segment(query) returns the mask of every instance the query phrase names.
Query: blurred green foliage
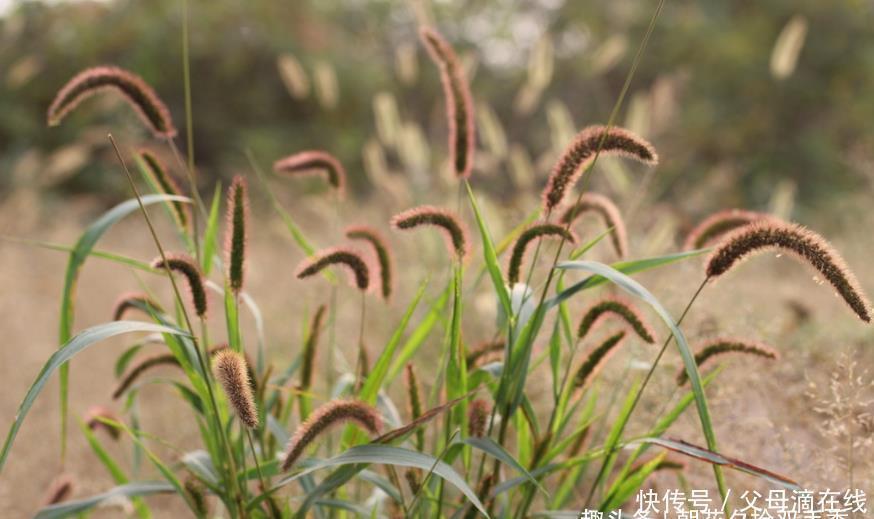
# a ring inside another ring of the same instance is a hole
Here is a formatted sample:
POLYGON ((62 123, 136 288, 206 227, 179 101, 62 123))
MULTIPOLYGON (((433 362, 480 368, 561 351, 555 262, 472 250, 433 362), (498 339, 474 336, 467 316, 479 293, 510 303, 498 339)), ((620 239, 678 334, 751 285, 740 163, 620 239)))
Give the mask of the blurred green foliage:
MULTIPOLYGON (((263 163, 306 148, 327 148, 344 160, 359 191, 369 189, 363 175, 362 147, 376 135, 373 98, 381 91, 394 94, 402 121, 418 121, 435 152, 430 155, 435 166, 445 154, 439 81, 417 40, 417 23, 433 22, 469 59, 478 104, 489 105, 505 140, 532 156, 537 182, 542 182, 556 148, 556 122, 569 121, 576 127, 606 121, 656 2, 633 0, 567 1, 557 0, 429 2, 425 1, 339 0, 335 2, 250 0, 190 0, 194 125, 197 163, 204 171, 226 177, 245 166, 243 150, 250 146, 263 163), (293 55, 308 82, 306 95, 291 96, 278 71, 277 58, 293 55), (533 83, 532 74, 549 75, 523 102, 520 93, 533 83), (531 54, 546 49, 555 62, 529 64, 531 54), (336 74, 336 104, 321 92, 336 74)), ((721 201, 710 200, 710 207, 727 204, 763 206, 781 181, 797 185, 801 198, 821 202, 862 186, 874 157, 874 38, 871 28, 873 4, 864 0, 759 0, 753 1, 667 0, 619 123, 633 125, 655 142, 664 159, 656 178, 658 193, 670 199, 690 196, 704 184, 718 185, 721 201), (768 68, 778 34, 793 16, 802 17, 808 28, 794 72, 779 80, 768 68)), ((0 100, 0 168, 13 172, 26 154, 37 149, 45 168, 53 151, 84 139, 90 155, 53 186, 67 191, 110 184, 104 133, 110 128, 130 147, 147 138, 126 108, 108 109, 92 99, 58 128, 45 128, 45 110, 58 88, 82 68, 110 62, 141 74, 167 102, 184 137, 180 0, 118 1, 107 3, 76 2, 55 4, 20 2, 2 21, 0 100), (84 134, 91 127, 101 128, 101 134, 84 134)), ((487 168, 495 176, 494 189, 509 189, 510 159, 495 139, 487 168)), ((0 186, 7 187, 29 180, 3 174, 0 186)), ((400 163, 396 154, 388 153, 389 162, 400 163)))

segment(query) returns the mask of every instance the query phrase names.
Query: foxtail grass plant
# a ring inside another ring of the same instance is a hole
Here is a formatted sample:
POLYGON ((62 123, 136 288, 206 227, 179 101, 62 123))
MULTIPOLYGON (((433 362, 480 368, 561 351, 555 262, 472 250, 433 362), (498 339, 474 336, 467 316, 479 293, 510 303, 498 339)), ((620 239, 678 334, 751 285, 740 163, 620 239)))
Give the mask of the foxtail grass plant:
MULTIPOLYGON (((248 183, 239 175, 206 206, 200 198, 194 169, 187 2, 183 2, 187 156, 183 158, 173 138, 177 131, 165 105, 138 75, 112 67, 89 68, 63 87, 48 112, 49 123, 55 126, 97 92, 117 92, 136 111, 152 136, 166 141, 178 163, 171 172, 150 148, 123 153, 114 137, 110 141, 133 196, 93 223, 74 246, 56 246, 70 254, 62 304, 60 344, 24 397, 0 454, 2 471, 23 420, 55 370, 61 373, 62 438, 65 443, 67 366, 79 352, 111 337, 147 332, 147 339, 133 339, 116 364, 117 386, 106 390, 112 409, 97 401, 83 418, 82 434, 118 484, 105 495, 126 495, 138 516, 149 517, 150 493, 173 493, 194 517, 275 518, 334 517, 337 508, 371 516, 391 511, 410 517, 523 517, 555 514, 586 507, 607 513, 625 504, 656 470, 684 470, 684 464, 660 454, 643 456, 653 441, 687 456, 692 447, 663 439, 668 428, 694 404, 709 454, 694 456, 697 464, 720 458, 704 386, 719 383, 718 368, 701 380, 698 370, 729 351, 773 359, 777 353, 755 342, 716 338, 692 352, 680 327, 704 289, 749 257, 771 248, 792 253, 814 268, 862 321, 869 322, 871 307, 858 281, 823 237, 765 214, 737 210, 717 213, 697 226, 685 241, 689 251, 648 258, 633 258, 624 217, 610 198, 588 191, 590 173, 600 154, 623 156, 653 167, 660 158, 646 138, 614 126, 665 1, 659 1, 605 124, 582 128, 558 157, 542 193, 542 202, 525 222, 506 221, 509 235, 494 238, 488 214, 512 215, 502 207, 482 211, 473 185, 476 148, 473 98, 462 62, 448 41, 432 28, 422 28, 419 38, 441 75, 448 136, 448 154, 434 163, 449 163, 471 208, 440 209, 453 192, 418 193, 417 206, 394 215, 389 223, 397 232, 436 227, 446 244, 449 283, 435 288, 430 262, 393 251, 378 227, 364 226, 347 186, 344 147, 322 143, 338 155, 319 150, 302 151, 273 163, 279 177, 320 173, 335 203, 335 220, 310 231, 294 219, 307 197, 295 194, 295 207, 285 210, 250 150, 247 155, 258 182, 304 257, 292 276, 274 275, 294 288, 280 297, 299 299, 307 315, 282 310, 299 339, 276 338, 266 330, 257 301, 256 251, 246 247, 251 236, 267 226, 258 210, 250 212, 248 183), (113 321, 73 334, 78 271, 92 255, 136 269, 143 275, 138 291, 122 294, 110 312, 113 321), (631 275, 694 257, 713 247, 698 286, 682 311, 677 317, 631 275), (156 385, 169 387, 185 406, 177 419, 190 421, 200 436, 196 450, 178 452, 173 440, 156 436, 142 416, 143 392, 156 385), (651 397, 663 410, 654 424, 634 437, 625 432, 672 341, 683 358, 678 399, 651 397), (138 209, 158 253, 151 263, 94 248, 104 232, 120 219, 138 209), (348 367, 331 348, 352 342, 347 292, 360 299, 357 365, 348 367), (632 354, 651 364, 644 377, 626 370, 627 384, 605 384, 613 356, 631 362, 632 354), (587 212, 600 218, 606 231, 583 242, 572 231, 587 212), (137 461, 132 470, 110 457, 103 441, 134 446, 137 461), (622 261, 611 266, 589 260, 587 255, 604 238, 622 261), (176 233, 166 240, 155 230, 151 205, 160 204, 176 233), (551 262, 537 260, 543 237, 557 242, 551 262), (173 300, 151 289, 149 276, 171 285, 173 300), (363 250, 323 247, 340 237, 362 245, 363 250), (254 364, 247 356, 263 344, 276 346, 254 364), (369 292, 390 303, 365 313, 369 292), (127 167, 126 157, 137 161, 146 193, 127 167), (335 266, 349 273, 351 291, 339 283, 335 266), (465 269, 476 266, 480 276, 465 285, 465 269), (414 296, 403 281, 424 277, 414 296), (566 274, 583 270, 589 277, 571 284, 566 274), (138 460, 147 461, 164 481, 156 482, 138 460), (184 191, 173 178, 184 171, 190 183, 184 191), (604 288, 607 284, 631 294, 627 300, 604 288), (240 323, 251 314, 255 336, 240 323), (661 350, 635 348, 662 340, 661 350), (497 304, 497 321, 482 317, 497 304), (306 289, 332 291, 315 299, 306 289), (656 314, 668 329, 653 327, 656 314), (212 333, 222 345, 208 348, 212 333), (466 335, 487 340, 467 343, 466 335)), ((70 483, 45 501, 53 517, 86 512, 104 498, 70 499, 70 483)), ((792 480, 746 463, 724 465, 792 488, 792 480)), ((715 484, 726 496, 724 469, 714 465, 715 484)))

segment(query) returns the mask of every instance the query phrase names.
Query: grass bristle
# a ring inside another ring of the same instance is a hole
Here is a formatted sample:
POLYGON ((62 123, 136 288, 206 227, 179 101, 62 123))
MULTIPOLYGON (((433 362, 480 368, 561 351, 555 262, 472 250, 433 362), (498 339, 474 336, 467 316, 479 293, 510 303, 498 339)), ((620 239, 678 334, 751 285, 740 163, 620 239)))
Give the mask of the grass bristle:
MULTIPOLYGON (((707 341, 695 354, 695 359, 696 365, 700 368, 704 367, 717 356, 728 353, 741 353, 756 356, 767 359, 775 360, 779 359, 779 353, 768 345, 760 342, 734 338, 717 338, 707 341)), ((681 368, 677 375, 676 379, 678 385, 684 385, 688 380, 688 376, 684 368, 681 368)))
POLYGON ((126 70, 112 66, 101 66, 82 70, 62 87, 49 107, 47 116, 48 126, 56 126, 84 100, 101 92, 112 91, 119 93, 138 114, 144 123, 157 138, 170 139, 176 136, 177 131, 173 124, 169 111, 151 87, 140 77, 126 70))
POLYGON ((338 159, 326 151, 318 150, 310 150, 294 154, 276 161, 273 166, 274 171, 279 174, 290 175, 297 175, 324 172, 329 185, 342 195, 345 189, 346 179, 346 170, 338 159))
POLYGON ((84 417, 84 421, 87 427, 93 431, 100 429, 104 430, 114 440, 118 440, 121 432, 119 428, 101 420, 106 419, 116 422, 120 422, 119 417, 110 409, 101 405, 90 406, 84 417))
POLYGON ((626 331, 621 331, 606 339, 594 350, 590 353, 576 373, 574 379, 574 387, 579 388, 586 387, 589 382, 593 379, 602 368, 611 355, 615 352, 617 347, 622 343, 626 335, 626 331))
POLYGON ((228 282, 233 291, 238 294, 243 288, 245 272, 246 243, 248 234, 247 224, 249 217, 248 185, 244 177, 237 175, 228 189, 227 198, 227 214, 225 248, 228 282))
POLYGON ((651 344, 656 342, 655 334, 652 329, 646 322, 638 309, 632 303, 616 298, 606 298, 589 307, 580 322, 578 327, 577 338, 582 339, 606 319, 609 315, 614 315, 620 318, 645 342, 651 344))
POLYGON ((319 251, 312 257, 302 261, 296 271, 296 278, 303 279, 315 275, 325 268, 334 265, 345 266, 353 276, 355 286, 362 291, 368 291, 370 277, 368 265, 360 253, 352 249, 340 248, 333 248, 319 251))
MULTIPOLYGON (((164 194, 180 196, 184 194, 178 183, 169 172, 165 166, 151 150, 142 149, 137 152, 142 161, 145 165, 148 173, 154 182, 164 194)), ((173 216, 180 228, 188 230, 191 223, 190 205, 180 202, 175 201, 170 203, 173 216)))
POLYGON ((599 126, 590 126, 579 132, 560 157, 553 169, 543 194, 544 212, 548 214, 562 203, 567 193, 576 183, 585 168, 596 155, 600 146, 600 155, 616 155, 634 159, 648 165, 657 165, 658 157, 653 146, 641 137, 623 128, 599 126))
POLYGON ((611 240, 614 249, 619 258, 625 258, 628 253, 628 235, 624 220, 616 204, 606 196, 594 193, 583 193, 578 202, 566 209, 560 218, 560 222, 567 225, 572 225, 583 214, 587 212, 593 212, 599 215, 610 232, 611 240))
POLYGON ((447 210, 431 206, 419 206, 394 215, 390 222, 393 228, 400 230, 411 230, 423 225, 436 226, 443 231, 450 254, 462 259, 467 256, 468 233, 458 217, 453 213, 447 210))
POLYGON ((451 45, 434 28, 424 27, 420 30, 420 36, 429 54, 440 70, 446 106, 447 123, 449 130, 448 144, 450 152, 450 159, 456 176, 460 178, 469 178, 473 167, 475 148, 475 112, 469 85, 463 68, 451 45))
POLYGON ((217 378, 237 415, 246 426, 253 429, 258 427, 258 415, 253 396, 246 359, 240 354, 229 349, 225 349, 214 356, 213 367, 217 378))
POLYGON ((576 236, 564 226, 550 223, 539 223, 531 226, 521 233, 514 244, 508 264, 508 281, 511 286, 519 282, 525 254, 529 245, 533 240, 546 237, 559 238, 575 244, 577 240, 576 236))
POLYGON ((689 234, 684 244, 684 250, 693 250, 702 248, 714 242, 729 232, 752 223, 774 217, 770 214, 738 209, 728 209, 712 214, 699 223, 689 234))
POLYGON ((282 462, 282 471, 290 470, 309 445, 328 429, 336 425, 350 421, 357 424, 372 435, 378 435, 382 427, 382 421, 381 417, 376 409, 364 402, 351 400, 334 400, 324 404, 315 410, 298 428, 289 441, 282 462))
POLYGON ((310 323, 309 332, 307 336, 302 354, 300 384, 300 389, 304 391, 308 390, 312 385, 312 381, 319 340, 323 324, 324 317, 327 311, 327 305, 320 305, 316 311, 310 323))
POLYGON ((168 254, 166 257, 166 265, 162 257, 155 258, 150 266, 155 269, 168 269, 173 272, 177 272, 183 275, 186 279, 192 300, 192 303, 197 315, 201 318, 205 318, 208 309, 207 302, 208 301, 202 274, 198 265, 191 257, 183 254, 168 254))
POLYGON ((393 266, 391 251, 386 240, 379 231, 371 227, 362 225, 346 227, 345 233, 346 237, 353 240, 362 240, 367 242, 372 247, 378 263, 380 272, 380 288, 382 297, 386 300, 390 299, 392 292, 393 266))
POLYGON ((723 239, 720 244, 711 254, 706 265, 706 275, 710 278, 716 278, 728 272, 742 260, 753 254, 777 248, 791 253, 806 262, 821 274, 862 321, 869 322, 871 305, 853 274, 849 269, 840 255, 819 235, 797 224, 782 222, 774 218, 750 224, 734 231, 723 239))
POLYGON ((121 320, 129 310, 139 309, 146 312, 163 313, 161 306, 153 300, 146 294, 142 292, 126 292, 119 297, 113 307, 112 313, 114 321, 121 320))

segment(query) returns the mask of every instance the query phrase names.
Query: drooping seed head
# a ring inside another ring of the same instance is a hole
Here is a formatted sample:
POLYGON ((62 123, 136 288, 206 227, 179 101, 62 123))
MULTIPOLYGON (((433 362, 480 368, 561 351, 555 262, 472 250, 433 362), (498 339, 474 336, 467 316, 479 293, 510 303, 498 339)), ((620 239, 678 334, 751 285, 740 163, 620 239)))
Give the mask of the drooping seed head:
POLYGON ((181 254, 167 254, 165 263, 162 257, 155 258, 150 266, 155 269, 165 269, 182 274, 186 279, 194 307, 197 315, 202 318, 205 318, 207 311, 207 295, 205 289, 202 275, 199 267, 195 261, 187 255, 181 254))
POLYGON ((227 200, 227 215, 225 248, 226 260, 228 271, 227 275, 229 284, 234 293, 238 294, 243 287, 245 274, 245 252, 248 233, 247 223, 249 219, 248 185, 244 177, 237 175, 228 189, 227 200))
POLYGON ((298 428, 289 441, 283 458, 282 467, 283 472, 289 470, 313 441, 325 431, 333 426, 352 421, 372 435, 378 435, 382 427, 382 419, 377 410, 368 404, 360 401, 350 400, 332 400, 317 408, 298 428))
MULTIPOLYGON (((779 359, 779 353, 768 345, 760 342, 734 338, 717 338, 708 341, 696 352, 695 357, 696 365, 700 368, 705 366, 717 356, 728 353, 741 353, 756 356, 767 359, 775 360, 779 359)), ((683 385, 689 380, 685 368, 681 368, 678 372, 676 379, 679 386, 683 385)))
POLYGON ((744 226, 727 235, 710 255, 706 267, 707 278, 717 278, 730 270, 742 260, 753 254, 776 248, 789 252, 806 262, 816 270, 828 281, 856 315, 864 322, 870 322, 871 318, 870 313, 871 305, 855 277, 839 254, 819 235, 799 225, 787 223, 773 218, 744 226))
POLYGON ((572 225, 583 213, 594 212, 601 217, 606 227, 610 229, 611 240, 615 251, 620 258, 626 257, 628 252, 628 237, 626 227, 620 211, 613 201, 605 196, 594 193, 584 193, 577 203, 565 210, 560 219, 560 223, 572 225))
POLYGON ((342 195, 344 191, 346 182, 346 172, 341 162, 328 152, 320 150, 310 150, 297 153, 286 157, 275 162, 273 168, 277 174, 294 175, 309 174, 316 172, 324 172, 329 185, 336 190, 338 194, 342 195))
POLYGON ((579 339, 584 338, 589 332, 600 324, 610 315, 614 315, 620 318, 645 342, 651 344, 656 342, 655 335, 651 328, 645 321, 642 315, 634 305, 629 302, 616 298, 607 298, 591 306, 586 312, 580 322, 577 335, 579 339))
MULTIPOLYGON (((413 364, 408 362, 405 367, 405 381, 407 389, 411 420, 414 421, 420 418, 423 413, 420 392, 420 388, 413 364)), ((423 428, 416 429, 416 443, 417 449, 421 451, 424 447, 425 437, 425 433, 423 428)))
POLYGON ((137 309, 143 310, 147 312, 162 313, 163 311, 160 305, 153 300, 146 294, 142 292, 127 292, 122 294, 114 304, 112 312, 114 321, 121 320, 128 310, 137 309))
POLYGON ((368 242, 373 249, 380 270, 381 292, 383 299, 388 300, 392 292, 393 261, 388 243, 379 231, 371 227, 362 225, 360 226, 350 226, 345 231, 346 237, 353 240, 362 240, 368 242))
POLYGON ((529 245, 533 240, 546 237, 555 238, 559 238, 574 244, 577 242, 576 236, 564 226, 550 223, 539 223, 531 226, 521 233, 514 244, 512 250, 508 265, 508 281, 511 286, 519 282, 525 254, 529 245))
POLYGON ((600 155, 617 155, 634 159, 648 165, 656 165, 658 161, 657 153, 651 144, 639 136, 623 128, 599 126, 590 126, 579 132, 561 156, 553 169, 543 194, 544 212, 549 213, 563 201, 568 190, 574 186, 585 169, 595 157, 600 148, 600 155))
POLYGON ((492 340, 482 341, 469 350, 466 359, 466 363, 469 369, 477 365, 479 361, 494 353, 502 353, 506 346, 506 342, 502 339, 492 340))
POLYGON ((416 469, 407 469, 404 473, 405 480, 406 480, 411 493, 414 495, 418 494, 421 487, 421 483, 415 470, 416 469))
POLYGON ((611 355, 615 352, 617 347, 622 343, 626 335, 626 331, 620 331, 607 339, 590 354, 585 360, 577 372, 574 379, 574 388, 583 388, 593 379, 602 368, 611 355))
POLYGON ((690 250, 699 249, 704 247, 733 230, 746 225, 773 217, 769 214, 739 209, 729 209, 714 213, 703 220, 690 232, 684 244, 684 250, 690 250))
POLYGON ((254 400, 246 359, 240 354, 230 349, 224 349, 213 357, 213 367, 216 377, 240 420, 248 427, 253 429, 258 427, 258 415, 254 400))
POLYGON ((370 277, 368 265, 360 253, 352 249, 340 248, 324 249, 318 252, 312 257, 303 260, 299 265, 296 272, 296 278, 303 279, 312 276, 329 266, 336 265, 346 267, 349 271, 354 279, 355 285, 362 291, 368 291, 370 277))
POLYGON ((75 488, 75 480, 70 474, 62 473, 55 478, 50 484, 44 496, 43 502, 44 506, 48 506, 60 503, 70 498, 75 488))
POLYGON ((323 325, 323 320, 327 310, 326 305, 320 305, 313 316, 302 354, 300 388, 305 391, 311 388, 318 343, 323 325))
POLYGON ((61 88, 49 108, 47 117, 49 126, 56 126, 84 100, 99 93, 110 91, 118 92, 137 112, 144 123, 156 137, 170 139, 176 136, 177 131, 173 124, 169 111, 151 87, 140 77, 126 70, 112 66, 100 66, 87 69, 77 74, 61 88))
POLYGON ((468 435, 471 437, 482 437, 485 435, 491 411, 491 407, 486 400, 480 398, 471 402, 468 409, 468 435))
POLYGON ((463 259, 467 254, 467 245, 468 241, 466 229, 456 215, 447 210, 430 206, 420 206, 402 212, 393 216, 390 223, 395 229, 402 230, 414 229, 423 225, 435 226, 443 231, 450 254, 463 259))
MULTIPOLYGON (((156 155, 147 149, 141 149, 137 153, 153 182, 163 194, 182 196, 183 192, 179 185, 156 155)), ((169 203, 173 217, 178 225, 182 229, 189 229, 191 218, 190 208, 188 204, 182 202, 174 201, 169 203)))
POLYGON ((116 422, 120 422, 119 418, 111 409, 100 405, 90 406, 85 415, 84 420, 87 427, 93 431, 101 429, 111 436, 113 440, 118 440, 122 431, 117 427, 101 420, 106 419, 116 422))
POLYGON ((420 31, 420 36, 433 61, 439 66, 446 106, 447 122, 449 130, 449 146, 451 163, 456 176, 460 178, 469 178, 473 167, 475 148, 475 112, 469 85, 463 68, 451 45, 435 30, 429 27, 423 27, 420 31))

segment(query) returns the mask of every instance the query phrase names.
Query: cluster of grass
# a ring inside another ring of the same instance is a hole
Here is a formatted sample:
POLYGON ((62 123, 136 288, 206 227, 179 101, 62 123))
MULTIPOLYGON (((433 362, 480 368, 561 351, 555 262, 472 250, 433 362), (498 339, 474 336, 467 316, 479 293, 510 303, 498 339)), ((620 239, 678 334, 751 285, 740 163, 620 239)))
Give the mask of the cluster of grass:
MULTIPOLYGON (((301 283, 321 283, 331 291, 330 303, 319 307, 306 322, 306 340, 293 357, 269 359, 263 354, 263 337, 244 337, 240 325, 241 309, 258 307, 246 292, 247 238, 253 225, 246 177, 236 177, 223 198, 218 188, 208 206, 197 192, 189 112, 187 162, 175 144, 176 128, 160 97, 135 74, 111 66, 85 70, 62 88, 49 110, 49 124, 58 124, 86 98, 107 92, 121 93, 156 139, 164 142, 188 181, 187 194, 153 152, 141 151, 131 155, 143 179, 137 182, 113 136, 108 137, 134 196, 92 223, 70 251, 62 302, 59 350, 49 359, 22 402, 0 454, 0 471, 31 405, 56 370, 61 378, 62 459, 67 435, 68 362, 81 351, 113 336, 149 332, 167 348, 160 356, 144 357, 136 345, 120 355, 114 399, 124 399, 124 416, 98 406, 82 421, 82 433, 118 485, 100 495, 69 500, 73 481, 61 473, 38 517, 77 515, 120 495, 130 500, 138 517, 149 517, 148 494, 175 493, 197 518, 221 512, 233 517, 322 517, 335 514, 470 517, 575 516, 583 507, 609 511, 626 506, 655 470, 683 470, 683 464, 666 458, 667 450, 712 464, 717 488, 727 497, 723 468, 739 470, 794 489, 793 480, 720 454, 704 389, 719 370, 702 379, 697 367, 728 351, 776 359, 777 353, 755 341, 724 337, 693 351, 679 326, 704 288, 749 256, 775 247, 794 254, 817 270, 862 321, 869 322, 871 305, 839 255, 815 233, 765 214, 725 212, 707 220, 689 236, 690 250, 660 257, 630 259, 623 215, 608 197, 587 192, 589 173, 600 155, 615 154, 655 167, 659 157, 650 142, 613 124, 657 16, 657 11, 606 126, 586 127, 570 142, 550 174, 535 221, 522 222, 505 238, 495 243, 476 199, 474 101, 463 69, 450 44, 434 29, 422 29, 422 40, 443 78, 451 166, 458 183, 458 207, 418 206, 399 213, 388 222, 347 227, 344 235, 363 250, 342 244, 322 249, 314 247, 271 191, 269 180, 250 153, 252 173, 306 257, 295 272, 301 283), (86 260, 95 255, 167 278, 175 298, 167 308, 148 292, 124 294, 117 303, 113 322, 72 333, 77 276, 86 260), (139 390, 148 383, 170 384, 187 404, 203 447, 165 462, 148 447, 152 439, 134 416, 139 390), (395 284, 396 261, 380 226, 420 233, 431 227, 445 236, 448 281, 418 324, 413 321, 430 281, 426 276, 416 292, 395 284), (607 413, 595 382, 614 352, 632 340, 659 347, 649 314, 657 315, 666 333, 649 369, 607 413), (631 274, 702 255, 713 245, 696 292, 677 318, 631 274), (630 438, 625 429, 669 345, 675 344, 686 368, 677 378, 683 396, 665 400, 661 414, 646 434, 630 438), (335 324, 338 297, 360 298, 360 327, 354 371, 340 375, 316 372, 317 355, 334 356, 335 341, 322 332, 335 324), (140 213, 154 240, 157 255, 151 262, 95 251, 101 235, 122 217, 140 213), (471 288, 489 283, 500 317, 488 342, 470 346, 461 335, 471 288), (105 431, 114 442, 127 438, 161 475, 161 481, 131 481, 127 470, 109 455, 101 437, 105 431), (380 338, 363 335, 367 309, 392 297, 406 306, 398 317, 381 310, 375 318, 399 321, 374 359, 364 347, 380 338), (663 436, 670 426, 694 404, 707 445, 701 447, 663 436), (572 230, 579 216, 590 211, 601 217, 608 229, 601 235, 583 242, 572 230), (155 232, 149 207, 163 205, 178 234, 172 246, 155 232), (438 365, 416 364, 418 348, 431 336, 442 337, 438 365), (607 236, 621 261, 612 265, 585 259, 588 252, 607 236), (626 294, 589 301, 577 322, 572 304, 610 283, 626 294), (159 365, 178 367, 181 378, 149 380, 149 371, 159 365), (208 333, 210 321, 223 322, 226 332, 220 345, 208 333), (404 402, 393 402, 388 390, 403 374, 404 402), (221 308, 210 308, 210 291, 220 294, 221 308), (531 399, 532 382, 547 395, 531 399), (349 273, 349 287, 338 274, 339 268, 349 273), (225 241, 218 241, 223 212, 225 241), (586 277, 571 283, 577 271, 586 277), (124 320, 135 312, 142 320, 124 320)), ((322 174, 338 208, 344 201, 345 171, 340 160, 323 150, 305 150, 275 162, 277 175, 322 174)))

